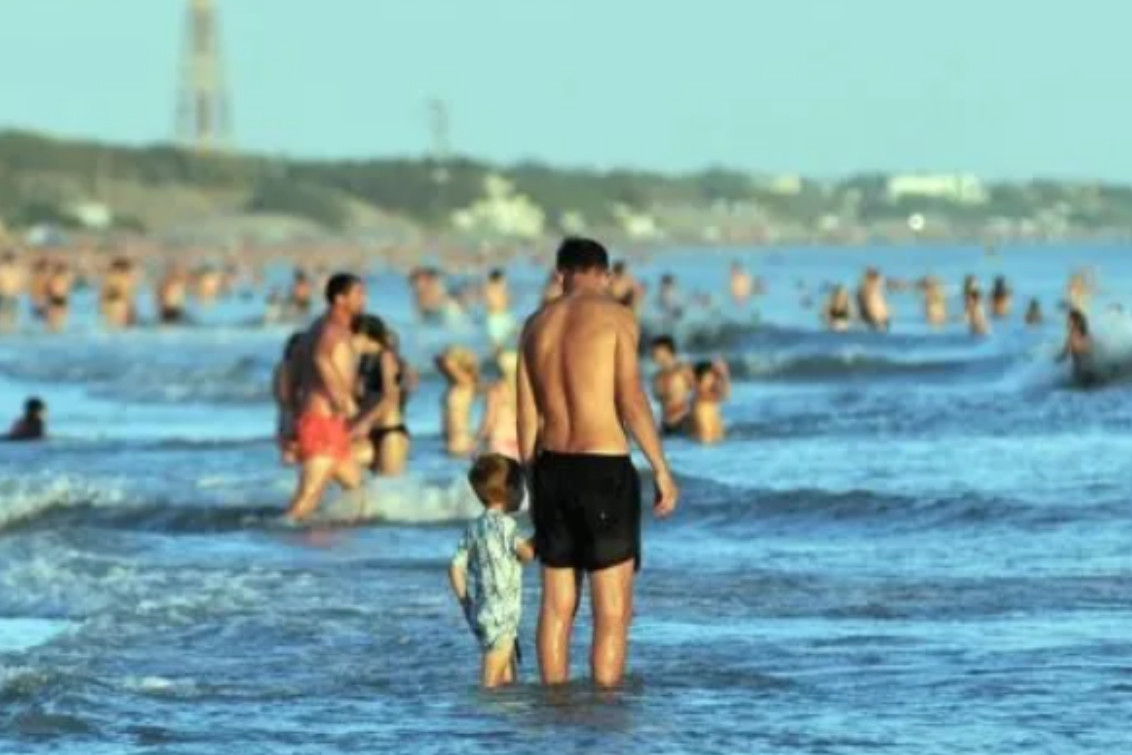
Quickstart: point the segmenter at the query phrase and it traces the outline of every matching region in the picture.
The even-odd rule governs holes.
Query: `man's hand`
[[[654,506],[654,517],[659,518],[666,518],[675,510],[679,496],[679,490],[670,472],[664,471],[655,474],[654,479],[656,494]]]

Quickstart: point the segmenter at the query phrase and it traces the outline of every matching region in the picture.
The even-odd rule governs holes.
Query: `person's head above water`
[[[326,284],[325,297],[329,308],[352,316],[361,314],[365,308],[365,295],[364,286],[360,278],[352,274],[343,272],[333,275]]]
[[[45,403],[39,397],[30,397],[25,401],[24,412],[24,418],[30,420],[42,420],[43,416],[46,412],[47,408]]]
[[[568,237],[559,246],[556,257],[556,270],[562,276],[564,289],[569,292],[576,288],[603,289],[608,285],[610,274],[610,263],[608,253],[604,246],[595,240],[577,237]]]
[[[668,366],[675,362],[677,354],[677,345],[673,337],[669,335],[661,335],[652,339],[650,346],[650,351],[653,361],[662,367]]]
[[[693,374],[698,389],[702,391],[714,389],[718,376],[715,364],[710,361],[698,361],[693,368]]]
[[[516,512],[522,503],[523,493],[523,476],[522,469],[518,462],[508,457],[498,454],[485,454],[475,460],[468,474],[468,481],[477,497],[485,507],[495,505],[504,505],[509,512]]]

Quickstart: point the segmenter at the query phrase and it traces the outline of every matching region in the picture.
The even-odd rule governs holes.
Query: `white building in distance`
[[[982,181],[972,174],[911,174],[891,176],[887,182],[887,195],[890,202],[906,198],[929,198],[946,200],[961,204],[977,205],[986,203],[989,199],[989,193]]]

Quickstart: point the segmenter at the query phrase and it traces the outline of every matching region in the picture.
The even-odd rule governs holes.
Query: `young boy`
[[[693,371],[695,380],[695,396],[689,417],[690,433],[693,439],[701,443],[710,444],[722,441],[725,435],[725,431],[720,409],[720,405],[730,397],[730,373],[727,365],[722,359],[715,362],[701,362],[696,364]]]
[[[520,463],[499,454],[486,454],[475,461],[468,475],[469,482],[486,511],[469,524],[449,568],[451,586],[482,649],[481,683],[486,689],[512,683],[515,677],[513,662],[521,611],[521,564],[534,559],[534,541],[519,538],[516,522],[508,515],[519,510],[523,496],[523,482]]]

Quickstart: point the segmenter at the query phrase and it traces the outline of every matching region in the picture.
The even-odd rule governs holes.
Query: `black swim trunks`
[[[637,472],[628,456],[618,456],[543,452],[538,457],[533,468],[532,511],[537,552],[543,565],[553,568],[570,568],[592,571],[608,568],[632,559],[636,570],[641,566],[641,489]]]

